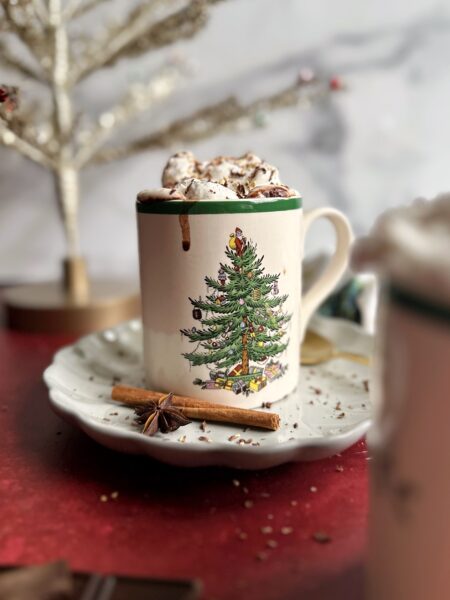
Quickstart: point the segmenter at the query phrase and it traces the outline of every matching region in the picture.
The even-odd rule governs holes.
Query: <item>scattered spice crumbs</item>
[[[108,500],[108,496],[104,494],[103,493],[100,497],[100,501],[103,502],[107,502]]]
[[[287,526],[285,526],[280,529],[282,535],[288,535],[292,533],[293,531],[293,527]]]
[[[118,498],[119,494],[119,492],[117,491],[113,491],[110,495],[111,499],[116,500]]]
[[[240,486],[240,481],[236,479],[233,479],[232,482],[233,486],[238,487]]]
[[[253,443],[253,439],[252,438],[246,439],[242,438],[237,441],[237,445],[241,445],[239,446],[245,445],[249,445]]]
[[[276,540],[270,539],[269,541],[268,539],[266,543],[267,547],[274,549],[278,546],[278,542]]]
[[[240,434],[234,434],[228,437],[228,441],[230,441],[231,442],[236,440],[240,438]]]
[[[254,502],[253,501],[248,499],[249,500],[245,500],[244,505],[244,507],[248,509],[253,507],[254,506]]]
[[[315,532],[312,536],[313,540],[319,543],[323,544],[328,543],[331,541],[331,537],[327,534],[324,532],[322,532],[318,531],[320,532]]]
[[[316,486],[311,486],[310,488],[310,492],[315,493],[319,490],[318,489]]]
[[[341,465],[336,465],[335,470],[338,472],[342,472],[344,471],[344,467]]]
[[[263,551],[259,552],[256,555],[257,560],[261,561],[265,561],[268,557],[268,553]]]
[[[363,383],[364,389],[367,392],[369,392],[369,380],[365,380],[361,383]]]
[[[273,533],[273,528],[270,526],[262,526],[260,529],[261,533],[265,535]]]
[[[210,443],[212,442],[211,438],[210,438],[207,436],[200,436],[199,435],[198,440],[203,442]]]
[[[345,412],[340,413],[337,417],[337,419],[343,419],[345,416]]]

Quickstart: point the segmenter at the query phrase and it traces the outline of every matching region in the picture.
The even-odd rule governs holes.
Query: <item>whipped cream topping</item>
[[[202,162],[198,160],[192,152],[184,151],[175,154],[168,159],[162,174],[162,188],[148,189],[141,191],[136,198],[140,202],[155,202],[168,201],[237,200],[245,198],[269,198],[280,199],[300,196],[297,191],[281,183],[278,169],[252,153],[247,153],[240,157],[219,156],[209,161]],[[191,236],[189,218],[189,214],[180,214],[179,218],[183,251],[189,251],[191,244]]]
[[[450,193],[441,195],[430,201],[421,199],[407,207],[394,208],[381,216],[368,236],[357,241],[353,250],[352,263],[357,270],[372,270],[410,289],[445,302],[450,302]]]
[[[184,151],[177,153],[170,157],[163,171],[162,180],[163,189],[174,188],[180,193],[186,194],[187,199],[205,200],[220,199],[220,193],[222,193],[221,199],[235,199],[251,197],[285,197],[298,196],[298,192],[281,183],[278,169],[252,153],[247,153],[240,157],[219,156],[209,161],[200,162],[192,152]],[[258,187],[258,193],[251,196],[252,191]],[[280,196],[276,193],[279,189],[283,190]],[[200,185],[200,181],[209,185]],[[200,195],[194,196],[195,192]]]
[[[192,152],[185,151],[179,152],[169,158],[167,163],[163,171],[162,179],[162,183],[165,188],[170,188],[184,179],[195,177],[198,173],[198,165]]]
[[[213,181],[207,181],[194,178],[186,179],[175,185],[175,190],[184,195],[185,199],[192,200],[200,199],[209,200],[237,200],[238,197],[231,189]]]

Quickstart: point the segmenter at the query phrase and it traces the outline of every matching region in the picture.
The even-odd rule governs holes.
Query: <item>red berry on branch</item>
[[[7,112],[11,112],[17,107],[18,101],[18,89],[13,86],[0,85],[0,104],[4,104],[4,106]]]
[[[341,78],[338,76],[333,76],[329,81],[329,87],[331,91],[340,91],[344,89],[345,85]]]

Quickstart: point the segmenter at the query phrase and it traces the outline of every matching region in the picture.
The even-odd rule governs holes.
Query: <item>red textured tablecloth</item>
[[[183,470],[162,465],[145,458],[120,455],[98,445],[72,426],[67,425],[51,412],[41,375],[57,348],[72,341],[69,337],[16,333],[2,330],[0,334],[0,564],[29,564],[64,557],[74,569],[149,576],[197,578],[203,581],[205,598],[219,600],[231,599],[262,600],[301,598],[331,600],[360,598],[367,504],[367,456],[364,443],[359,443],[340,456],[314,463],[292,464],[261,472],[240,472],[224,469]],[[317,532],[325,532],[332,540],[320,544],[311,537]],[[268,548],[267,540],[277,541],[277,547]],[[263,533],[262,528],[273,527],[273,533]],[[245,508],[244,501],[253,500],[253,506]],[[108,495],[108,502],[101,502],[101,495]],[[109,496],[118,491],[116,500]]]

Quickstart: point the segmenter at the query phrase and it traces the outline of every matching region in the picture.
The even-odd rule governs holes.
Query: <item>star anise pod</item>
[[[159,402],[151,401],[135,407],[135,422],[144,426],[141,432],[151,436],[159,431],[166,433],[177,430],[180,427],[189,424],[191,421],[184,416],[182,412],[172,405],[173,393],[170,393]]]

